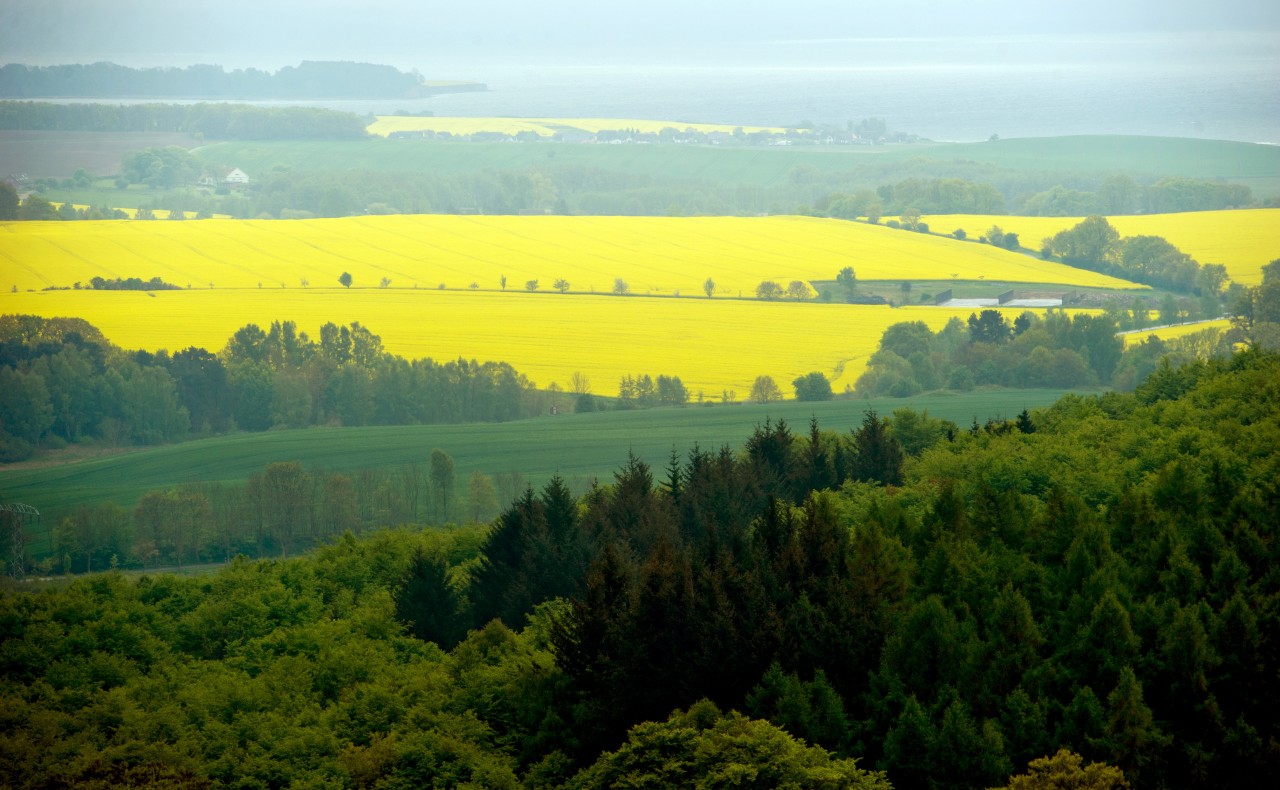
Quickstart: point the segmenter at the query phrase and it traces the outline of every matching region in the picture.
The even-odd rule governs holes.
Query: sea
[[[811,40],[722,48],[695,59],[675,54],[634,63],[622,58],[601,58],[588,62],[542,58],[530,62],[452,59],[446,64],[416,61],[410,64],[429,78],[465,79],[487,84],[486,92],[441,95],[423,100],[335,103],[360,112],[428,111],[438,115],[662,119],[743,125],[843,125],[872,117],[885,119],[890,128],[941,142],[1088,134],[1176,136],[1280,144],[1280,40],[1275,34],[1170,34],[1118,37],[1025,37]]]
[[[424,78],[484,82],[487,91],[438,95],[429,98],[323,102],[323,106],[366,114],[431,113],[438,115],[573,118],[623,118],[765,126],[844,125],[868,118],[883,118],[891,129],[933,140],[963,142],[1002,138],[1094,134],[1151,135],[1280,144],[1280,37],[1273,33],[1215,33],[1208,32],[1084,36],[1042,35],[973,37],[811,39],[719,44],[710,47],[582,56],[552,51],[505,56],[491,52],[363,51],[350,58],[418,71]],[[211,53],[170,55],[162,66],[213,62],[229,69],[250,66],[272,70],[315,57],[314,53],[276,53],[273,58],[247,62]],[[270,104],[316,104],[312,102],[266,102]]]

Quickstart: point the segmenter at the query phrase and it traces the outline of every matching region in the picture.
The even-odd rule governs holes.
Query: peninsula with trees
[[[178,68],[132,68],[107,62],[45,66],[31,66],[10,63],[0,68],[0,98],[80,98],[84,99],[165,98],[236,100],[288,99],[292,100],[421,98],[437,94],[488,90],[482,83],[454,81],[427,81],[417,71],[403,72],[389,65],[332,61],[303,61],[297,66],[287,66],[273,72],[252,68],[225,70],[222,66],[201,64]]]

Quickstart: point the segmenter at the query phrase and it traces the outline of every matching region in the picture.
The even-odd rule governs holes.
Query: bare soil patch
[[[192,135],[180,133],[35,131],[0,130],[0,176],[24,174],[32,178],[51,177],[68,178],[80,167],[97,176],[119,173],[122,155],[152,147],[177,146],[189,149],[199,144]]]

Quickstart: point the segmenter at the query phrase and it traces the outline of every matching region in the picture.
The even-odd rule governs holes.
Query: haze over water
[[[1034,4],[1019,0],[898,0],[892,5],[861,0],[794,0],[786,4],[756,0],[656,0],[617,7],[556,0],[533,4],[479,0],[454,4],[405,0],[224,1],[199,8],[151,0],[90,4],[75,0],[10,0],[0,8],[0,61],[39,64],[109,61],[131,66],[183,66],[200,63],[274,70],[306,60],[358,60],[417,70],[426,78],[485,82],[491,91],[411,101],[328,103],[359,112],[432,111],[437,114],[566,117],[626,117],[755,125],[842,124],[868,117],[884,117],[892,128],[940,141],[1069,134],[1148,134],[1280,143],[1280,5],[1271,0],[1163,0],[1078,0],[1070,4]]]
[[[1012,137],[1076,134],[1141,134],[1280,143],[1280,59],[1262,37],[1238,36],[1196,40],[1178,35],[1151,37],[1141,41],[1089,41],[1045,37],[983,41],[978,49],[943,40],[800,42],[784,47],[797,55],[787,62],[761,63],[728,55],[718,62],[629,64],[613,62],[523,66],[475,64],[469,78],[488,83],[491,92],[437,97],[407,109],[429,109],[440,115],[497,115],[559,117],[631,117],[766,125],[839,124],[872,116],[886,118],[892,128],[939,140],[984,140],[995,134]]]

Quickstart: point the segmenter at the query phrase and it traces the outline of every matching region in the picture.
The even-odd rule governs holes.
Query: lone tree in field
[[[829,381],[819,372],[815,371],[795,379],[793,383],[797,401],[825,401],[832,400],[833,394]]]
[[[749,398],[756,403],[768,403],[778,401],[782,399],[782,392],[771,376],[763,375],[757,377],[753,384]]]
[[[560,278],[553,283],[553,287],[561,293],[567,293],[570,288],[570,284],[565,278]]]
[[[352,284],[353,280],[352,276],[347,272],[343,272],[338,279],[339,283],[346,288],[350,288]]]
[[[857,294],[858,286],[855,271],[851,266],[846,266],[839,271],[836,278],[836,282],[844,292],[846,302],[852,302]]]
[[[709,277],[703,284],[703,288],[704,292],[708,298],[712,298],[716,290],[716,284],[713,279]]]
[[[528,291],[537,291],[539,287],[539,280],[533,279],[526,282],[525,286]]]
[[[616,295],[627,295],[629,292],[629,286],[627,282],[621,278],[616,278],[613,289],[613,293]]]

